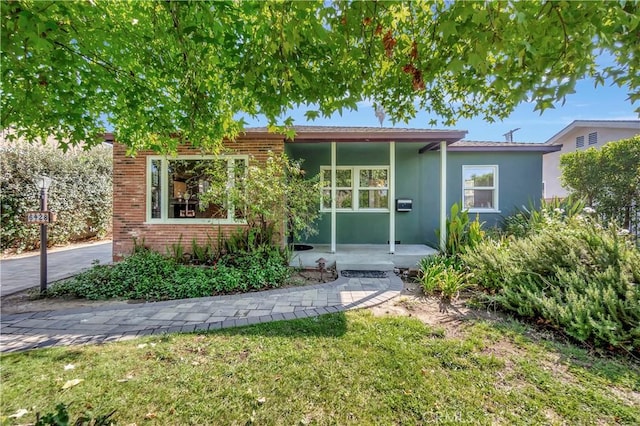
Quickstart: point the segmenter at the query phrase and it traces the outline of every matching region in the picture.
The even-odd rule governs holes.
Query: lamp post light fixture
[[[40,238],[40,292],[44,293],[47,289],[47,223],[40,223],[40,230],[41,233]],[[47,212],[47,192],[54,179],[44,175],[40,175],[35,178],[36,187],[40,190],[40,212]]]

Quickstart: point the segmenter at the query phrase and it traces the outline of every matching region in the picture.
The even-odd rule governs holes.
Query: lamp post
[[[40,292],[44,293],[47,289],[47,223],[40,223],[40,230],[41,233],[40,238]],[[43,212],[47,211],[47,192],[53,180],[49,176],[42,175],[35,178],[36,186],[40,191],[40,211]]]

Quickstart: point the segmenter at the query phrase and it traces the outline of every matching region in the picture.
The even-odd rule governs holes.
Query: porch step
[[[389,261],[380,261],[370,262],[372,261],[347,262],[336,260],[336,268],[338,272],[344,270],[367,271],[392,271],[395,267],[393,262]]]

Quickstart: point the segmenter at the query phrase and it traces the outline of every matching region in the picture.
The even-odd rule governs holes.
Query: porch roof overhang
[[[487,141],[458,141],[449,145],[447,150],[451,152],[537,152],[546,153],[559,151],[558,146],[548,145],[540,143],[497,142]],[[441,145],[435,142],[431,142],[422,147],[419,151],[420,154],[430,151],[439,151]]]
[[[284,139],[288,143],[318,143],[335,142],[340,143],[373,142],[439,143],[444,142],[451,144],[460,140],[466,135],[468,131],[404,128],[348,127],[326,126],[294,126],[296,134],[292,139]],[[266,127],[246,129],[245,137],[253,138],[262,136],[273,137],[274,133],[268,131]],[[279,136],[284,138],[284,134]]]

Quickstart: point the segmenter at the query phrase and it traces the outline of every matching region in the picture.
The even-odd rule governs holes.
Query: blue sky
[[[616,86],[599,86],[595,89],[593,80],[578,80],[575,93],[567,96],[565,105],[558,104],[555,109],[548,109],[541,114],[534,110],[534,104],[525,103],[520,105],[506,120],[487,123],[481,119],[461,120],[452,128],[469,131],[465,140],[478,140],[505,141],[504,134],[512,129],[521,128],[513,134],[513,141],[524,142],[545,142],[574,120],[632,120],[640,118],[633,110],[638,107],[627,100],[627,90]],[[336,114],[328,119],[320,118],[308,123],[303,115],[305,109],[292,111],[291,115],[297,125],[368,126],[378,127],[380,125],[371,106],[361,102],[358,111],[346,113],[342,116]],[[399,123],[395,127],[429,128],[428,122],[433,117],[422,111],[407,124]],[[266,125],[266,120],[246,118],[248,123],[246,127],[262,126]],[[383,125],[391,128],[392,123],[387,119]]]

